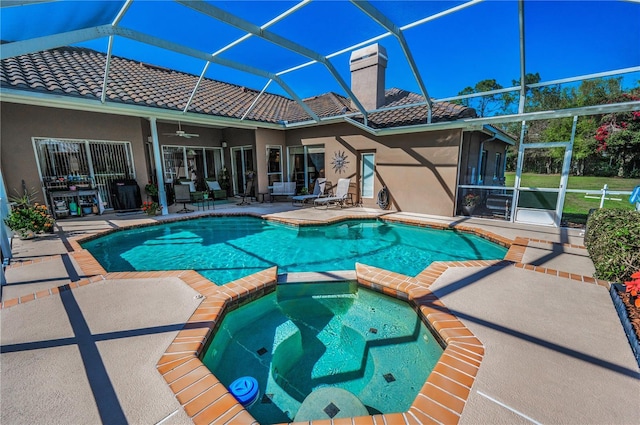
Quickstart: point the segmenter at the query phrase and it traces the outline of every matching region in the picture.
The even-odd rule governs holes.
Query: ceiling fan
[[[190,138],[195,137],[199,137],[199,134],[193,133],[187,133],[181,129],[181,124],[182,123],[178,122],[178,126],[179,126],[178,130],[175,131],[175,133],[163,133],[163,135],[170,137],[181,137],[189,139]]]

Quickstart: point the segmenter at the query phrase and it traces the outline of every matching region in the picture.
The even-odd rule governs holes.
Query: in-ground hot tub
[[[400,412],[408,410],[444,350],[408,303],[357,286],[355,282],[280,284],[274,292],[226,314],[203,357],[203,362],[222,383],[228,386],[238,377],[251,376],[257,379],[261,392],[258,401],[247,409],[262,425],[293,421],[304,403],[304,420],[351,416],[355,402],[343,405],[344,396],[331,403],[324,388],[337,388],[353,394],[369,414]]]

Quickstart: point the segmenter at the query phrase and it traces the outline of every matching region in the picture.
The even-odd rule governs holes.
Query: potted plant
[[[308,195],[309,193],[308,188],[306,187],[302,187],[300,191],[300,195]]]
[[[142,211],[146,213],[146,214],[150,216],[154,216],[158,214],[161,210],[161,206],[158,202],[152,201],[144,201],[142,205]]]
[[[222,190],[225,190],[227,193],[227,197],[229,194],[230,180],[230,176],[228,171],[226,167],[223,167],[220,171],[218,177],[218,181]]]
[[[31,204],[32,195],[26,192],[24,195],[11,199],[14,203],[10,215],[4,219],[4,223],[17,234],[20,239],[29,239],[34,238],[36,234],[46,232],[51,232],[53,229],[54,220],[50,214],[46,206],[38,203]]]
[[[149,182],[145,187],[145,193],[151,197],[151,198],[154,202],[158,202],[158,196],[159,192],[158,187],[156,184]]]
[[[465,216],[471,216],[473,213],[480,200],[480,196],[479,196],[472,192],[470,192],[464,196],[463,201],[462,210]]]

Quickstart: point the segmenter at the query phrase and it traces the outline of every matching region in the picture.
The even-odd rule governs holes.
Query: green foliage
[[[601,279],[620,282],[630,280],[631,276],[635,271],[640,270],[640,212],[614,209],[601,209],[593,212],[588,219],[585,237],[585,243],[596,269],[596,276]]]
[[[223,167],[220,171],[218,175],[218,181],[221,187],[221,189],[226,190],[230,187],[230,175],[226,167]]]
[[[617,176],[622,177],[627,177],[637,172],[640,164],[640,111],[631,111],[633,112],[612,113],[600,117],[600,126],[596,129],[594,137],[597,143],[596,151],[603,157],[608,157],[613,160],[618,168]],[[622,93],[610,100],[620,102],[627,101],[636,101],[640,100],[640,88],[637,88],[627,93]]]
[[[152,183],[150,183],[145,186],[145,192],[150,196],[158,196],[159,190],[157,185]]]
[[[23,236],[29,231],[36,233],[49,232],[53,230],[54,221],[52,217],[49,213],[47,207],[37,203],[32,204],[34,205],[15,205],[12,209],[11,214],[4,221],[9,228]]]
[[[579,118],[575,135],[571,170],[571,174],[629,177],[640,174],[640,111],[604,115],[600,114]],[[622,77],[586,80],[578,84],[557,85],[528,88],[524,106],[524,112],[575,108],[616,102],[616,103],[640,99],[640,86],[624,89]],[[571,137],[572,121],[571,117],[551,120],[534,120],[528,122],[524,136],[524,143],[568,141]],[[558,171],[562,164],[563,149],[536,149],[528,151],[525,157],[524,171],[553,173]],[[482,98],[484,103],[491,106],[501,114],[518,113],[519,92],[509,92],[491,97]],[[474,87],[468,87],[458,94],[464,94],[502,87],[494,80],[482,80]],[[515,171],[518,143],[510,149],[507,158],[507,168]],[[501,124],[501,128],[510,134],[519,135],[521,127],[519,122]],[[542,80],[538,73],[525,75],[525,83],[529,85],[537,83]],[[473,102],[480,115],[485,116],[482,102],[470,99],[466,104]],[[513,80],[512,84],[516,86],[520,85],[520,80]]]
[[[492,116],[496,111],[505,109],[508,105],[510,97],[504,94],[485,95],[485,96],[463,99],[456,102],[465,106],[474,108],[479,117]],[[473,87],[468,86],[458,93],[458,95],[464,95],[502,89],[503,87],[494,79],[481,80]]]
[[[15,195],[9,197],[9,201],[16,205],[18,207],[26,207],[30,205],[37,199],[37,195],[38,191],[34,189],[29,190],[25,189],[21,195],[16,188],[14,189]]]

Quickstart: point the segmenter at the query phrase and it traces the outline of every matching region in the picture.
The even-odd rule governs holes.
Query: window
[[[272,186],[274,182],[279,182],[283,181],[282,158],[282,146],[267,146],[267,168],[268,186]]]
[[[503,177],[502,160],[502,156],[499,152],[495,154],[495,162],[494,177],[494,181],[497,180],[501,179]]]
[[[290,181],[296,182],[296,190],[298,191],[304,187],[310,190],[318,177],[325,177],[324,171],[325,157],[325,150],[324,145],[314,145],[310,146],[297,146],[288,148],[288,155],[289,159],[288,166]]]
[[[484,184],[486,174],[487,162],[488,152],[487,150],[483,150],[481,155],[479,169],[479,174],[478,178],[479,178],[478,184]]]
[[[175,179],[186,178],[196,181],[202,181],[206,178],[217,178],[224,166],[222,148],[214,148],[191,146],[178,146],[162,145],[162,151],[165,181],[169,183],[173,182]]]
[[[361,182],[362,180],[361,197],[364,198],[370,198],[370,199],[374,197],[374,185],[375,157],[375,153],[363,153],[361,157]]]

